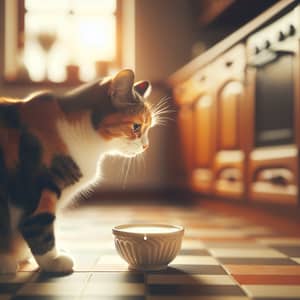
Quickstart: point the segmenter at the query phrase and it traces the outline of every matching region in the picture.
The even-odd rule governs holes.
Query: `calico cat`
[[[122,70],[113,77],[86,85],[63,96],[59,96],[49,92],[35,94],[24,100],[0,98],[0,273],[13,273],[17,271],[19,262],[28,259],[32,254],[42,270],[52,272],[72,272],[73,261],[68,255],[57,250],[54,231],[55,211],[61,206],[65,206],[72,196],[96,180],[99,175],[101,161],[106,154],[133,157],[143,152],[149,146],[148,135],[149,130],[154,124],[154,114],[144,98],[149,94],[151,86],[148,81],[134,82],[134,73],[130,70]]]

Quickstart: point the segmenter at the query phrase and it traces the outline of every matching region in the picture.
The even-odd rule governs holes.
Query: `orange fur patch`
[[[115,113],[108,116],[102,120],[99,130],[99,134],[103,137],[108,140],[117,137],[125,137],[129,139],[135,139],[140,137],[151,125],[151,113],[146,109],[143,111],[135,115],[130,115],[123,113]],[[134,133],[132,127],[134,123],[141,124],[141,133]]]
[[[59,108],[57,103],[53,101],[34,101],[26,103],[20,107],[20,114],[21,122],[26,124],[29,131],[37,137],[38,137],[43,147],[43,162],[47,166],[49,166],[52,160],[53,155],[58,153],[62,154],[66,154],[67,150],[66,146],[60,137],[57,131],[56,124],[56,120],[60,117],[62,113]]]
[[[33,215],[36,215],[40,213],[45,213],[45,212],[53,214],[55,214],[56,209],[57,197],[55,193],[51,191],[47,190],[44,190],[42,193],[37,209],[34,211]]]

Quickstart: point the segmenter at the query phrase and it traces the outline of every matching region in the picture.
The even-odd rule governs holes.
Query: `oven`
[[[300,17],[299,7],[297,7],[271,24],[251,36],[247,41],[247,49],[248,63],[247,72],[249,95],[248,103],[249,107],[249,123],[251,127],[249,131],[250,138],[249,151],[249,176],[250,198],[256,200],[265,200],[296,203],[298,196],[298,170],[299,126],[298,122],[299,114],[299,24]]]

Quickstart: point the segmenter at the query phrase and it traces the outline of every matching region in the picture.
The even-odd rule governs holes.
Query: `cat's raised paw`
[[[0,274],[14,274],[16,273],[18,268],[18,264],[16,260],[16,259],[11,256],[7,255],[0,255]]]

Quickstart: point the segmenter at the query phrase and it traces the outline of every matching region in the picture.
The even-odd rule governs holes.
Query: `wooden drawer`
[[[214,165],[215,175],[215,184],[214,189],[216,194],[222,196],[229,196],[235,199],[240,199],[244,194],[244,155],[242,151],[236,150],[231,151],[222,151],[218,152],[216,156]]]
[[[265,148],[253,150],[250,156],[249,169],[250,187],[249,192],[251,200],[258,201],[267,201],[294,204],[298,204],[298,163],[299,161],[297,148],[294,146],[283,146],[281,147]]]
[[[198,168],[194,170],[192,174],[192,186],[195,191],[198,191],[204,193],[211,193],[212,189],[213,181],[213,173],[211,169],[203,168]]]

